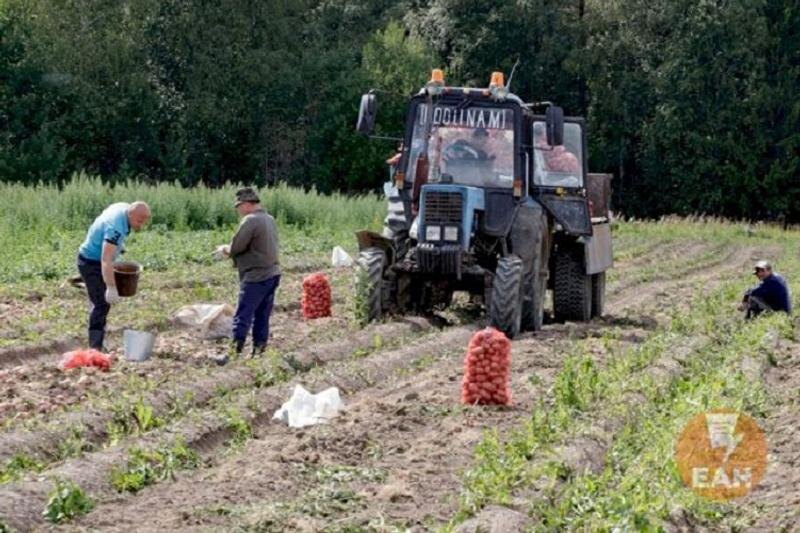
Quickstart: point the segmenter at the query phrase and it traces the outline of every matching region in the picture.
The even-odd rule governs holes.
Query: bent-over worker
[[[88,335],[90,347],[102,351],[107,317],[110,307],[120,301],[114,275],[113,264],[120,253],[124,252],[124,242],[131,229],[138,231],[144,227],[151,215],[150,207],[144,202],[137,201],[133,203],[115,203],[108,207],[95,219],[79,249],[77,261],[78,269],[86,287],[91,306],[89,318]]]
[[[274,218],[261,207],[259,197],[251,187],[245,187],[236,192],[235,207],[242,218],[240,225],[230,244],[219,246],[214,254],[218,257],[230,256],[239,272],[240,288],[237,308],[233,323],[233,350],[238,357],[243,350],[247,335],[252,326],[253,356],[263,353],[269,340],[269,321],[273,306],[275,292],[279,285],[280,277],[278,238],[277,229]],[[227,363],[230,358],[226,355],[216,361],[221,365]]]
[[[742,301],[739,306],[739,310],[746,311],[746,318],[751,318],[759,315],[765,311],[771,311],[791,313],[792,309],[790,294],[787,283],[782,276],[773,272],[771,264],[767,261],[761,260],[754,265],[754,274],[761,280],[760,284],[746,291]]]

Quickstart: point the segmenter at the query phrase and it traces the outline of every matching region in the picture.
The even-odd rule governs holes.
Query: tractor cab
[[[416,177],[416,169],[423,147],[427,144],[427,156],[429,167],[428,183],[451,184],[483,188],[503,189],[510,193],[513,187],[515,171],[515,125],[513,109],[487,105],[479,105],[464,98],[456,98],[449,106],[447,102],[433,106],[429,138],[425,143],[428,107],[422,103],[412,107],[413,120],[408,153],[406,180],[413,183]]]

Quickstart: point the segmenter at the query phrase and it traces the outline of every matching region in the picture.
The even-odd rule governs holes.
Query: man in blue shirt
[[[120,299],[115,283],[113,264],[115,260],[124,249],[124,242],[131,229],[140,230],[150,218],[150,208],[146,203],[138,201],[131,204],[123,203],[115,203],[104,210],[95,220],[88,230],[86,238],[79,248],[77,263],[78,269],[86,286],[91,305],[88,333],[90,347],[102,351],[107,317],[111,305],[118,303]]]
[[[757,316],[765,311],[771,311],[791,313],[792,309],[791,298],[787,284],[783,277],[772,271],[772,267],[769,262],[761,260],[754,265],[754,274],[762,281],[759,285],[747,290],[738,309],[747,311],[746,319]]]

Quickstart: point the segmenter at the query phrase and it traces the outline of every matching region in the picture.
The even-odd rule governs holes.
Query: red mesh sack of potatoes
[[[487,328],[474,334],[470,341],[464,363],[464,375],[462,383],[461,400],[462,404],[507,405],[511,405],[511,393],[509,385],[511,354],[511,344],[505,334],[493,328]]]
[[[307,319],[312,319],[331,316],[331,289],[329,281],[325,274],[319,272],[309,275],[303,279],[303,290],[301,304],[303,316]]]
[[[86,367],[97,367],[104,371],[109,371],[111,364],[111,357],[93,349],[87,350],[78,350],[65,353],[62,358],[59,364],[59,368],[64,371],[75,368]]]

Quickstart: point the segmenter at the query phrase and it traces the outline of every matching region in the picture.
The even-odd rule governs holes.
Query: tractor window
[[[470,108],[460,109],[456,107],[435,106],[428,148],[430,167],[429,182],[434,183],[452,183],[480,187],[512,188],[513,184],[514,166],[514,130],[513,111],[499,108]],[[415,179],[416,162],[422,150],[426,107],[420,104],[417,112],[411,145],[407,178],[411,181]]]
[[[534,185],[560,187],[583,187],[582,134],[580,125],[575,123],[564,123],[564,145],[553,147],[547,144],[544,121],[536,121],[534,125]]]

